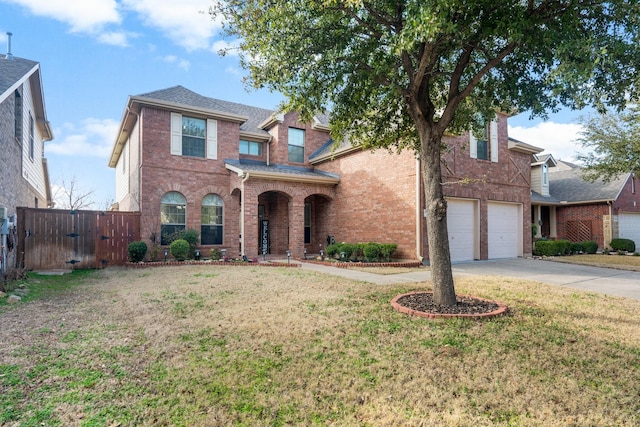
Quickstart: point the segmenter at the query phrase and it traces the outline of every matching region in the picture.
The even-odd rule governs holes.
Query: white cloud
[[[57,0],[7,0],[7,1],[27,8],[32,14],[52,18],[68,24],[71,28],[71,32],[79,32],[93,34],[101,32],[102,28],[109,24],[118,24],[122,21],[118,9],[118,3],[114,0],[83,0],[79,1]]]
[[[576,153],[582,149],[577,140],[582,129],[581,125],[576,124],[548,122],[542,122],[532,127],[509,126],[509,136],[521,141],[544,149],[544,153],[551,153],[556,159],[560,159],[568,161],[574,161]]]
[[[99,157],[107,159],[110,155],[119,125],[118,121],[111,119],[101,119],[89,118],[84,120],[78,125],[71,123],[65,123],[62,129],[53,132],[59,136],[52,141],[45,144],[45,156],[50,153],[59,155]]]
[[[219,23],[213,21],[208,13],[211,2],[210,0],[183,0],[179,2],[172,0],[123,0],[122,4],[128,9],[137,12],[145,24],[165,32],[167,37],[177,44],[189,50],[206,49],[210,47],[210,40],[220,27]]]
[[[237,67],[233,67],[229,66],[225,68],[225,72],[236,76],[244,76],[244,74],[243,70]]]
[[[174,55],[167,55],[159,59],[165,62],[172,64],[174,64],[186,71],[188,71],[190,67],[191,63],[188,60],[180,58]]]
[[[126,47],[129,45],[128,40],[128,34],[123,32],[104,32],[98,36],[98,40],[102,43],[115,46]]]

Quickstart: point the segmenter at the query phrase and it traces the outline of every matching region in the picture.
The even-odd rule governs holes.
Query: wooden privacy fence
[[[128,244],[140,239],[140,214],[136,212],[69,210],[22,208],[17,208],[17,249],[18,267],[23,267],[29,270],[36,270],[70,268],[78,269],[89,268],[101,268],[112,265],[121,265],[128,261]]]

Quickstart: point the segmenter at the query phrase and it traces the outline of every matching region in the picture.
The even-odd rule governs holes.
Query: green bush
[[[350,259],[354,251],[355,245],[347,243],[343,243],[339,245],[339,252],[338,254],[341,260],[351,260]],[[344,253],[344,259],[342,257],[342,253]]]
[[[182,239],[177,239],[172,242],[170,246],[170,253],[176,260],[181,261],[185,260],[189,254],[190,249],[189,244],[186,240]]]
[[[222,253],[219,249],[215,248],[212,248],[210,251],[210,259],[213,260],[218,260],[222,259]]]
[[[566,255],[570,254],[571,250],[571,242],[564,240],[558,240],[554,241],[550,240],[540,240],[535,242],[534,253],[539,256],[551,256]]]
[[[611,241],[610,245],[613,250],[620,251],[635,252],[635,242],[630,239],[620,238],[616,238]]]
[[[128,256],[130,262],[139,262],[143,261],[147,251],[147,246],[145,242],[141,241],[133,241],[128,246]]]
[[[381,252],[381,256],[384,261],[389,262],[391,261],[391,258],[397,249],[397,244],[394,244],[389,243],[385,244],[381,244],[380,246]]]
[[[582,242],[583,251],[588,254],[594,254],[596,253],[598,248],[598,244],[594,241],[584,241],[586,242]]]
[[[534,250],[534,254],[540,256],[552,256],[556,255],[555,245],[555,241],[544,240],[540,240],[535,242]]]
[[[571,242],[570,245],[570,252],[573,254],[577,254],[583,252],[583,247],[582,243]]]
[[[326,247],[326,253],[327,257],[334,258],[339,254],[340,246],[340,245],[336,243],[337,244],[331,244]]]
[[[366,262],[375,262],[379,260],[380,254],[380,244],[371,242],[364,245],[363,250],[363,254]]]

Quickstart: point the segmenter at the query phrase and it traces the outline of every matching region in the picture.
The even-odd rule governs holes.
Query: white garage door
[[[512,258],[522,256],[522,223],[521,204],[498,203],[488,203],[488,259],[503,258]]]
[[[478,215],[477,202],[472,200],[451,199],[447,199],[447,224],[451,257],[451,262],[467,261],[477,259],[478,245],[477,221]]]
[[[636,251],[640,251],[640,213],[620,213],[618,218],[619,222],[619,236],[622,238],[630,239],[634,241],[636,245]]]

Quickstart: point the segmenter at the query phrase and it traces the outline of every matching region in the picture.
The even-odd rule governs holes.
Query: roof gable
[[[30,75],[34,73],[39,67],[39,63],[31,60],[21,58],[13,57],[14,59],[0,58],[0,102],[4,101],[18,86],[28,79]]]

